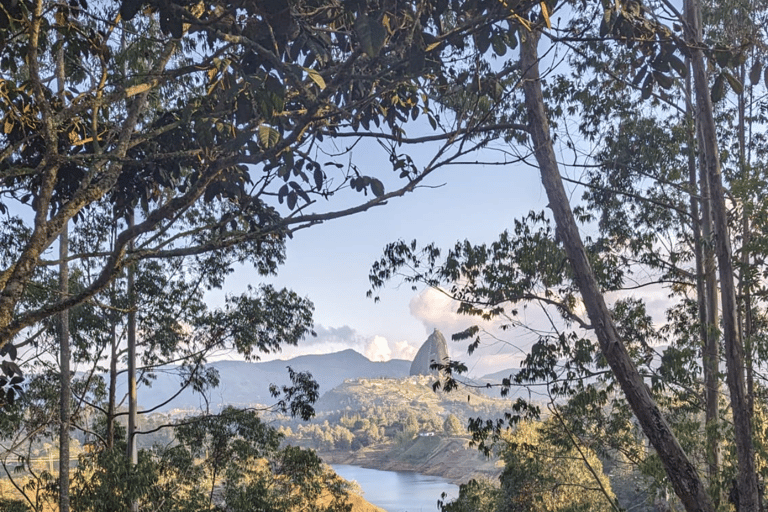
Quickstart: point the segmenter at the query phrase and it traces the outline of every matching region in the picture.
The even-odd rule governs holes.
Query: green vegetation
[[[418,376],[402,379],[368,379],[350,380],[326,393],[316,405],[316,418],[308,424],[283,418],[280,422],[288,439],[295,443],[322,451],[352,451],[378,444],[407,444],[419,435],[460,436],[469,439],[466,427],[471,416],[478,415],[491,418],[502,418],[508,405],[507,401],[490,398],[478,392],[470,391],[470,401],[466,395],[433,391],[434,377]]]
[[[561,431],[550,421],[537,424],[528,422],[522,423],[512,432],[504,436],[500,449],[505,466],[498,483],[473,480],[461,486],[459,498],[442,506],[443,512],[468,512],[474,510],[481,510],[489,512],[553,512],[604,511],[615,510],[615,499],[609,480],[603,472],[601,462],[593,452],[581,450],[576,446],[561,447],[559,441],[548,437],[561,435]]]
[[[250,416],[205,414],[157,429],[177,429],[170,447],[140,453],[136,386],[178,362],[180,387],[202,392],[219,380],[204,364],[218,350],[253,359],[312,334],[312,303],[290,291],[257,284],[213,310],[203,300],[206,289],[219,288],[236,264],[250,264],[261,276],[277,272],[292,232],[371,208],[413,191],[441,167],[473,161],[497,165],[535,161],[550,210],[529,213],[491,244],[460,243],[447,253],[403,241],[390,244],[370,275],[376,290],[395,277],[444,289],[477,324],[455,336],[468,341],[470,351],[520,325],[525,307],[542,308],[549,325],[529,327],[536,337],[519,373],[501,386],[544,384],[551,395],[546,403],[508,402],[501,415],[481,399],[471,418],[460,394],[451,411],[416,382],[397,391],[412,404],[405,414],[379,393],[334,408],[317,426],[289,425],[294,437],[341,450],[385,439],[424,455],[432,441],[411,442],[422,429],[456,431],[448,413],[468,422],[474,442],[511,460],[498,491],[508,505],[525,493],[535,495],[526,506],[562,507],[552,486],[587,485],[578,472],[558,472],[504,436],[527,434],[522,422],[548,412],[543,428],[560,432],[535,450],[587,462],[596,485],[602,481],[591,453],[652,477],[659,504],[706,512],[760,509],[760,480],[768,480],[765,416],[767,193],[765,6],[757,3],[541,1],[516,3],[493,0],[209,0],[122,0],[111,2],[13,0],[0,3],[0,383],[2,463],[30,508],[69,511],[70,502],[88,508],[212,510],[218,477],[229,509],[246,509],[249,503],[280,510],[319,499],[318,486],[332,493],[328,507],[341,509],[340,489],[309,451],[276,447],[275,433]],[[274,411],[308,419],[318,391],[309,375],[291,372],[292,385],[274,390]],[[62,460],[58,487],[52,470],[36,468],[33,451],[57,442]],[[92,445],[71,479],[67,463],[72,429]],[[661,327],[635,292],[663,289],[666,317]],[[121,433],[117,377],[127,372],[127,428]],[[461,387],[452,377],[468,369],[459,361],[445,363],[443,391]],[[363,138],[378,140],[383,159],[351,152]],[[485,483],[466,486],[467,504],[484,503]],[[408,149],[428,143],[434,152],[418,165]],[[485,162],[488,145],[501,160]],[[212,492],[200,494],[202,477]]]

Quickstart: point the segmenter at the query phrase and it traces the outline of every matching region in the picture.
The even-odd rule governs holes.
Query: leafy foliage
[[[442,505],[442,511],[457,512],[473,510],[502,511],[549,511],[614,510],[614,496],[607,478],[602,472],[602,464],[593,452],[586,448],[575,446],[567,441],[563,446],[562,430],[553,424],[554,419],[541,423],[523,422],[505,435],[499,449],[504,463],[499,486],[474,480],[460,487],[460,495],[456,500]]]

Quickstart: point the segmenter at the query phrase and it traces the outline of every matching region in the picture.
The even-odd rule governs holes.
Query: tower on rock
[[[410,368],[410,375],[436,375],[438,371],[429,368],[434,363],[444,363],[449,359],[446,340],[441,332],[435,329],[418,351],[414,359]]]

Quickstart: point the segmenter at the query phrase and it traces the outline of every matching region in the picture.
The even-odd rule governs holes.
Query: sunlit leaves
[[[263,123],[258,130],[258,137],[261,144],[265,149],[269,149],[275,147],[279,141],[281,135],[274,128]]]
[[[318,71],[312,69],[304,68],[307,73],[309,77],[321,90],[325,89],[326,85],[325,81],[322,76]]]

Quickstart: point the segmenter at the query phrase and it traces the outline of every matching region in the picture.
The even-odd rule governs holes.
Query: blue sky
[[[314,302],[318,337],[307,341],[297,348],[289,347],[275,357],[287,358],[306,353],[325,353],[352,348],[375,360],[394,358],[411,358],[434,328],[441,330],[449,340],[450,334],[471,324],[467,319],[458,317],[452,310],[456,307],[438,293],[428,290],[411,291],[411,286],[393,282],[380,293],[381,300],[378,304],[364,295],[369,288],[367,276],[371,264],[380,257],[385,244],[401,238],[409,241],[415,238],[421,243],[435,242],[441,247],[448,248],[458,240],[468,239],[476,243],[492,241],[517,218],[531,210],[544,208],[547,201],[536,170],[521,164],[511,164],[504,166],[456,165],[441,169],[431,176],[423,187],[408,195],[364,213],[336,220],[298,232],[287,244],[287,262],[269,282],[290,288]],[[449,342],[450,356],[467,360],[473,374],[479,375],[519,365],[520,351],[498,343],[480,352],[480,357],[467,358],[465,343]],[[378,166],[372,148],[356,147],[353,157],[364,173],[379,176],[392,173],[386,160]],[[228,279],[224,292],[240,293],[248,283],[257,283],[258,276],[243,267]],[[531,342],[526,334],[508,333],[505,338],[524,344]],[[417,159],[430,157],[429,147],[422,147],[410,155]]]

